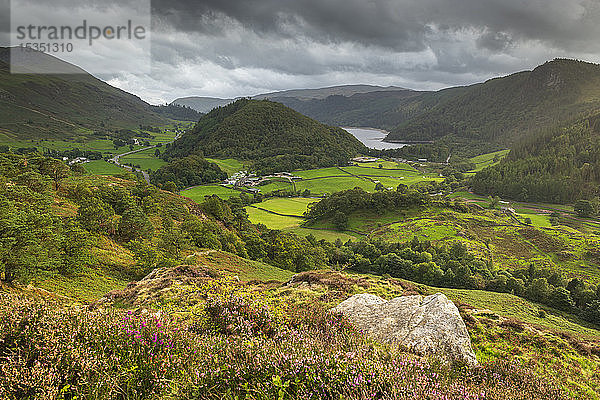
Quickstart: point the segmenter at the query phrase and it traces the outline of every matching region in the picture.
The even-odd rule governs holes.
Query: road
[[[128,170],[134,172],[140,172],[143,176],[146,182],[150,185],[150,178],[149,173],[145,171],[140,169],[131,167],[126,165],[124,165],[120,162],[120,158],[126,156],[140,152],[158,147],[158,145],[151,145],[116,155],[115,155],[110,159],[108,161],[113,163],[120,167]],[[167,143],[172,143],[180,137],[183,133],[183,131],[178,131],[176,135],[172,141]]]

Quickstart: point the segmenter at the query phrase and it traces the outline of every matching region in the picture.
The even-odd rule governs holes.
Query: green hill
[[[269,172],[339,165],[347,163],[349,159],[366,149],[360,142],[347,132],[339,128],[327,126],[302,115],[295,111],[281,104],[264,100],[259,101],[242,99],[232,104],[215,109],[202,118],[195,127],[170,146],[166,152],[166,159],[182,158],[190,154],[201,154],[205,156],[221,158],[235,158],[254,161],[256,168],[264,172]]]
[[[491,194],[524,201],[541,201],[559,203],[567,203],[582,199],[591,199],[598,196],[598,186],[600,182],[600,113],[565,127],[554,127],[530,134],[514,145],[508,156],[496,166],[482,170],[473,177],[472,184],[475,193]]]
[[[521,72],[463,88],[453,88],[434,93],[423,94],[415,106],[423,111],[398,126],[388,136],[388,140],[433,140],[456,137],[479,141],[509,143],[521,136],[523,132],[553,126],[559,123],[584,117],[600,110],[600,65],[565,59],[557,59],[539,66],[532,71]]]
[[[49,67],[53,71],[62,71],[62,74],[10,74],[10,48],[0,48],[0,136],[7,140],[40,139],[38,138],[67,140],[79,138],[83,135],[91,136],[96,132],[101,135],[110,130],[138,128],[140,124],[147,125],[167,125],[170,120],[164,116],[157,114],[150,105],[138,97],[109,85],[79,68],[48,55],[31,51],[27,56],[26,65],[39,71]]]

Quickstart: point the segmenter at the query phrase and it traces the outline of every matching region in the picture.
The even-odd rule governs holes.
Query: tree
[[[128,248],[133,254],[136,264],[137,269],[136,274],[140,278],[146,275],[155,268],[159,259],[157,252],[151,241],[135,239],[129,242],[127,246]]]
[[[500,202],[500,198],[497,196],[490,196],[488,197],[489,203],[488,207],[491,209],[497,209],[499,206]]]
[[[528,225],[532,225],[532,219],[530,217],[526,217],[524,220],[524,223]]]
[[[591,201],[587,200],[580,200],[575,203],[574,208],[574,209],[579,217],[590,217],[596,214],[596,210],[595,210]]]
[[[382,191],[386,190],[385,186],[380,182],[378,182],[375,187],[375,190],[378,191]]]
[[[340,211],[337,211],[332,220],[332,222],[337,230],[340,231],[345,231],[348,227],[348,216],[344,213]]]
[[[532,300],[540,303],[544,303],[548,297],[549,291],[549,286],[546,278],[539,278],[533,280],[531,284],[526,290],[526,294],[528,298]]]
[[[49,176],[53,181],[55,186],[55,190],[59,190],[60,186],[60,182],[65,178],[69,176],[70,169],[64,162],[54,159],[48,158],[43,160],[40,167],[40,171],[45,174]]]
[[[161,151],[160,153],[160,149],[156,148],[154,153],[155,157],[160,157]]]
[[[548,300],[550,305],[558,309],[566,311],[570,311],[575,305],[568,290],[562,287],[557,288],[553,289],[549,296]]]
[[[118,234],[121,239],[126,242],[137,238],[148,238],[153,237],[154,229],[150,221],[147,216],[139,206],[135,206],[128,209],[123,213],[118,225]]]
[[[177,193],[178,191],[177,185],[172,181],[167,181],[164,185],[163,183],[162,189],[173,193]]]
[[[91,232],[96,233],[114,234],[113,218],[115,214],[113,209],[110,205],[96,197],[87,197],[80,206],[77,213],[77,219],[85,229]]]

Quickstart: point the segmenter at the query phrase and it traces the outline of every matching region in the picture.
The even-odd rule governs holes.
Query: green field
[[[474,173],[480,171],[485,168],[495,165],[503,158],[507,156],[510,150],[506,149],[507,150],[502,150],[498,151],[477,156],[468,160],[473,163],[477,167],[468,173]]]
[[[313,229],[301,226],[305,219],[298,217],[291,217],[278,215],[249,206],[246,209],[250,221],[255,224],[263,224],[270,229],[274,229],[292,233],[302,236],[312,235],[318,240],[322,239],[333,242],[337,239],[344,241],[351,240],[357,241],[361,236],[348,232],[338,232],[334,230],[326,228]]]
[[[206,158],[206,160],[212,162],[216,164],[225,172],[230,176],[239,171],[241,171],[245,168],[243,163],[237,160],[233,159],[220,159]]]
[[[300,217],[293,217],[278,215],[249,206],[246,208],[250,221],[255,224],[261,223],[267,226],[268,228],[273,229],[281,230],[298,227],[304,222],[304,219]]]
[[[87,163],[82,164],[86,171],[92,174],[97,175],[113,175],[122,174],[128,172],[128,171],[112,163],[102,160],[95,160]]]
[[[342,169],[347,172],[354,175],[374,177],[404,177],[423,176],[423,174],[418,171],[411,168],[407,169],[400,169],[394,170],[388,169],[368,168],[356,166],[352,166],[350,167],[343,167]],[[428,177],[436,177],[438,176],[428,175]]]
[[[121,163],[126,164],[131,164],[137,166],[139,165],[142,170],[150,170],[155,171],[162,166],[167,164],[165,161],[155,156],[156,148],[151,148],[146,150],[145,150],[125,156],[120,158]]]
[[[296,176],[302,177],[304,179],[309,179],[326,177],[341,176],[350,176],[350,174],[339,169],[335,167],[329,167],[331,168],[326,168],[307,170],[295,171],[292,173]]]
[[[381,165],[383,169],[415,169],[407,163],[399,163],[391,161],[379,160],[375,162],[365,162],[367,163],[360,162],[356,163],[357,166],[367,168],[372,168],[379,169],[379,165]]]
[[[334,241],[338,238],[343,241],[352,240],[357,240],[361,236],[350,232],[338,232],[328,227],[313,229],[301,225],[306,221],[302,216],[307,209],[309,204],[319,200],[318,199],[300,198],[272,198],[260,203],[254,204],[246,208],[250,221],[255,224],[261,223],[272,229],[282,230],[304,236],[312,235],[318,240],[325,239],[323,240]],[[285,215],[277,215],[272,212]]]
[[[302,217],[307,210],[309,204],[319,201],[318,199],[302,198],[272,198],[260,203],[254,204],[253,207],[265,209],[265,210],[287,215]]]
[[[205,196],[213,195],[217,195],[224,199],[235,196],[239,196],[241,192],[233,189],[228,188],[215,184],[213,185],[204,185],[198,186],[188,189],[181,191],[181,195],[189,198],[199,203],[204,201]]]
[[[325,178],[310,180],[296,181],[296,189],[299,191],[310,190],[311,194],[316,195],[320,195],[333,193],[339,191],[351,189],[358,187],[370,192],[374,191],[375,183],[365,179],[356,178],[356,177],[349,176],[347,177],[339,177]]]
[[[269,184],[259,186],[261,193],[266,194],[274,192],[283,191],[293,191],[293,186],[287,179],[281,180],[271,179]]]

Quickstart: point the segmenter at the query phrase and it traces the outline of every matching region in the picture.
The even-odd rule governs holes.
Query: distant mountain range
[[[310,89],[300,89],[281,91],[251,96],[251,98],[259,100],[268,99],[284,103],[288,100],[294,99],[299,101],[322,100],[332,96],[338,96],[349,97],[356,94],[362,94],[376,92],[403,92],[408,90],[403,88],[392,86],[387,87],[368,85],[344,85],[324,88]],[[220,98],[191,96],[189,97],[179,98],[170,103],[189,107],[201,113],[206,113],[216,107],[223,106],[239,99],[240,98],[224,99]]]
[[[387,139],[391,141],[428,141],[496,143],[505,147],[516,141],[526,132],[569,122],[600,112],[600,65],[565,59],[556,59],[540,66],[531,71],[524,71],[469,86],[450,88],[433,92],[421,92],[395,87],[384,87],[360,85],[316,89],[294,90],[258,95],[253,98],[265,98],[279,102],[323,123],[340,126],[358,126],[379,128],[391,131]],[[234,100],[219,100],[226,104]],[[190,103],[179,103],[193,107]]]
[[[441,141],[451,146],[467,147],[478,144],[494,147],[509,147],[525,136],[535,136],[535,131],[556,126],[567,126],[575,121],[600,113],[600,65],[558,58],[529,71],[520,72],[469,86],[450,88],[434,92],[416,91],[393,86],[348,85],[314,89],[290,90],[256,95],[253,99],[267,99],[281,103],[326,125],[374,127],[389,130],[388,141]],[[203,113],[237,100],[203,97],[191,97],[174,100],[170,107],[152,106],[136,96],[111,86],[73,65],[39,52],[27,52],[11,62],[21,67],[23,74],[10,74],[8,48],[0,48],[0,134],[9,139],[57,138],[67,140],[98,136],[110,131],[135,128],[141,125],[161,126],[182,119],[195,121],[201,117],[190,109]],[[57,70],[62,74],[48,74]]]

